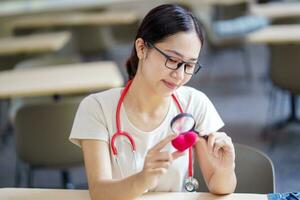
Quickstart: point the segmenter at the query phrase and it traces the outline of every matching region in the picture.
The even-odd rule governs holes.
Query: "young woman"
[[[225,194],[232,193],[236,187],[235,164],[235,154],[232,141],[224,132],[216,132],[224,125],[216,110],[205,94],[192,88],[184,86],[199,69],[198,59],[203,43],[203,37],[200,26],[192,13],[177,5],[168,4],[159,6],[151,10],[145,17],[138,30],[132,52],[127,64],[127,69],[130,81],[125,88],[117,88],[90,95],[82,101],[76,115],[70,137],[71,141],[82,147],[90,193],[92,199],[133,199],[147,191],[183,191],[185,180],[189,171],[189,151],[176,151],[170,142],[178,135],[173,133],[170,127],[170,122],[181,110],[193,116],[196,123],[195,130],[202,135],[207,135],[208,139],[199,136],[195,145],[195,155],[199,161],[200,168],[210,192],[218,194]],[[114,137],[115,133],[122,134],[122,137]],[[132,144],[136,148],[132,152]]]

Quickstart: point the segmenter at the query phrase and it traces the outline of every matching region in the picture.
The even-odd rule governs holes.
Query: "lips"
[[[169,82],[165,80],[163,80],[163,82],[166,86],[167,87],[170,89],[175,89],[179,86],[178,85],[171,82]]]

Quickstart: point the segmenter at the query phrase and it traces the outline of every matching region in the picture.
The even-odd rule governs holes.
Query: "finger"
[[[183,152],[179,151],[176,151],[172,153],[172,157],[174,161],[175,160],[180,157],[186,154],[185,153],[183,150]]]
[[[230,152],[234,152],[234,148],[231,138],[227,136],[227,137],[224,138],[224,145],[222,147],[225,151]]]
[[[175,134],[169,134],[169,135],[164,138],[164,139],[159,142],[154,146],[152,147],[150,151],[159,151],[164,147],[172,140],[176,137],[178,136]]]
[[[153,169],[152,168],[151,173],[157,175],[162,175],[167,173],[167,169],[163,168],[155,168],[157,169]]]
[[[208,151],[209,153],[213,153],[213,149],[216,138],[215,134],[213,133],[209,135],[207,143]]]
[[[213,153],[215,157],[219,157],[221,152],[226,144],[225,140],[223,139],[218,139],[220,140],[216,140],[214,146]]]
[[[152,160],[155,161],[172,161],[173,159],[171,153],[167,152],[158,152],[152,155]]]
[[[149,163],[148,167],[152,169],[161,168],[169,169],[168,168],[170,167],[171,163],[172,162],[164,161],[159,161],[155,162]]]

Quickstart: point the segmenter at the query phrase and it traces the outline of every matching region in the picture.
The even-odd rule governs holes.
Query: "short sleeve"
[[[101,140],[107,142],[108,142],[109,138],[108,129],[105,121],[105,116],[100,102],[93,95],[89,95],[81,101],[74,120],[69,139],[71,142],[79,146],[80,146],[80,144],[79,140],[82,139],[94,139]]]
[[[196,131],[200,132],[203,131],[207,134],[218,131],[218,130],[224,126],[224,123],[218,113],[214,106],[207,96],[203,93],[199,92],[197,95],[197,101],[200,102],[196,108],[197,113],[196,116]]]

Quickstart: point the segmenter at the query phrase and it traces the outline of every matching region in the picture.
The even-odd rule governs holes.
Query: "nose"
[[[180,63],[180,64],[177,69],[173,71],[173,73],[176,79],[183,79],[185,74],[185,63]]]

